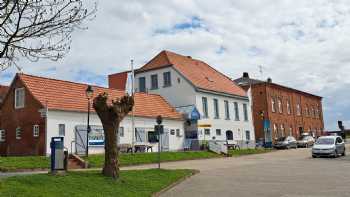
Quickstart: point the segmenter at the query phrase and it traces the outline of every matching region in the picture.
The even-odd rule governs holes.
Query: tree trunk
[[[118,156],[119,152],[117,146],[117,142],[116,138],[118,134],[119,123],[114,125],[105,125],[103,126],[105,134],[105,160],[104,164],[103,171],[102,170],[103,175],[110,177],[117,178],[119,177],[119,161]]]
[[[101,121],[103,126],[105,138],[105,161],[103,169],[102,174],[108,177],[112,177],[115,179],[119,178],[119,162],[118,158],[119,154],[118,146],[117,137],[119,133],[119,127],[120,123],[127,114],[132,110],[134,103],[134,97],[126,95],[121,98],[117,98],[115,102],[112,99],[112,104],[107,104],[108,97],[107,93],[102,93],[104,94],[100,94],[94,99],[93,106]]]

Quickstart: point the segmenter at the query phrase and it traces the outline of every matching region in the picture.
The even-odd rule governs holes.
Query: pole
[[[132,153],[134,153],[134,145],[135,131],[135,127],[134,112],[134,106],[132,109],[132,133],[131,131],[132,135]],[[131,60],[131,65],[132,77],[131,75],[132,85],[131,83],[132,87],[132,96],[134,96],[134,88],[135,84],[134,83],[134,69],[133,62],[135,61]]]
[[[88,157],[89,146],[88,148],[89,141],[90,125],[90,98],[88,98],[88,113],[87,126],[87,130],[86,145],[86,156]]]
[[[159,128],[158,135],[159,139],[158,144],[158,169],[160,169],[160,159],[161,145],[161,138],[160,129],[160,125],[158,125],[158,130]]]

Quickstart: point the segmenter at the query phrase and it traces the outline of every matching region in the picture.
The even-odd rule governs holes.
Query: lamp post
[[[160,160],[161,144],[161,134],[163,134],[164,130],[164,129],[163,125],[161,125],[163,120],[162,116],[158,115],[160,116],[157,116],[156,121],[157,125],[155,125],[155,130],[158,135],[158,169],[160,169]]]
[[[88,152],[89,138],[89,134],[91,129],[90,126],[90,107],[91,109],[90,105],[91,105],[90,101],[93,96],[93,90],[91,85],[88,85],[87,89],[86,90],[86,96],[88,100],[88,110],[87,127],[86,148],[86,155],[88,158]]]

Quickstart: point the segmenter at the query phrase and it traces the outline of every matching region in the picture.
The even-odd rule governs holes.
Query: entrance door
[[[303,132],[303,127],[299,127],[299,136],[302,136]]]
[[[168,129],[164,129],[164,133],[161,136],[161,151],[164,152],[169,151],[169,131]]]
[[[233,140],[233,132],[231,130],[227,130],[229,131],[226,131],[226,140]]]

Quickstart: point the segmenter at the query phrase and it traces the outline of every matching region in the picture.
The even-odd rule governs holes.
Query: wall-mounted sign
[[[198,127],[201,128],[208,128],[209,127],[210,129],[211,125],[212,124],[198,124]]]

